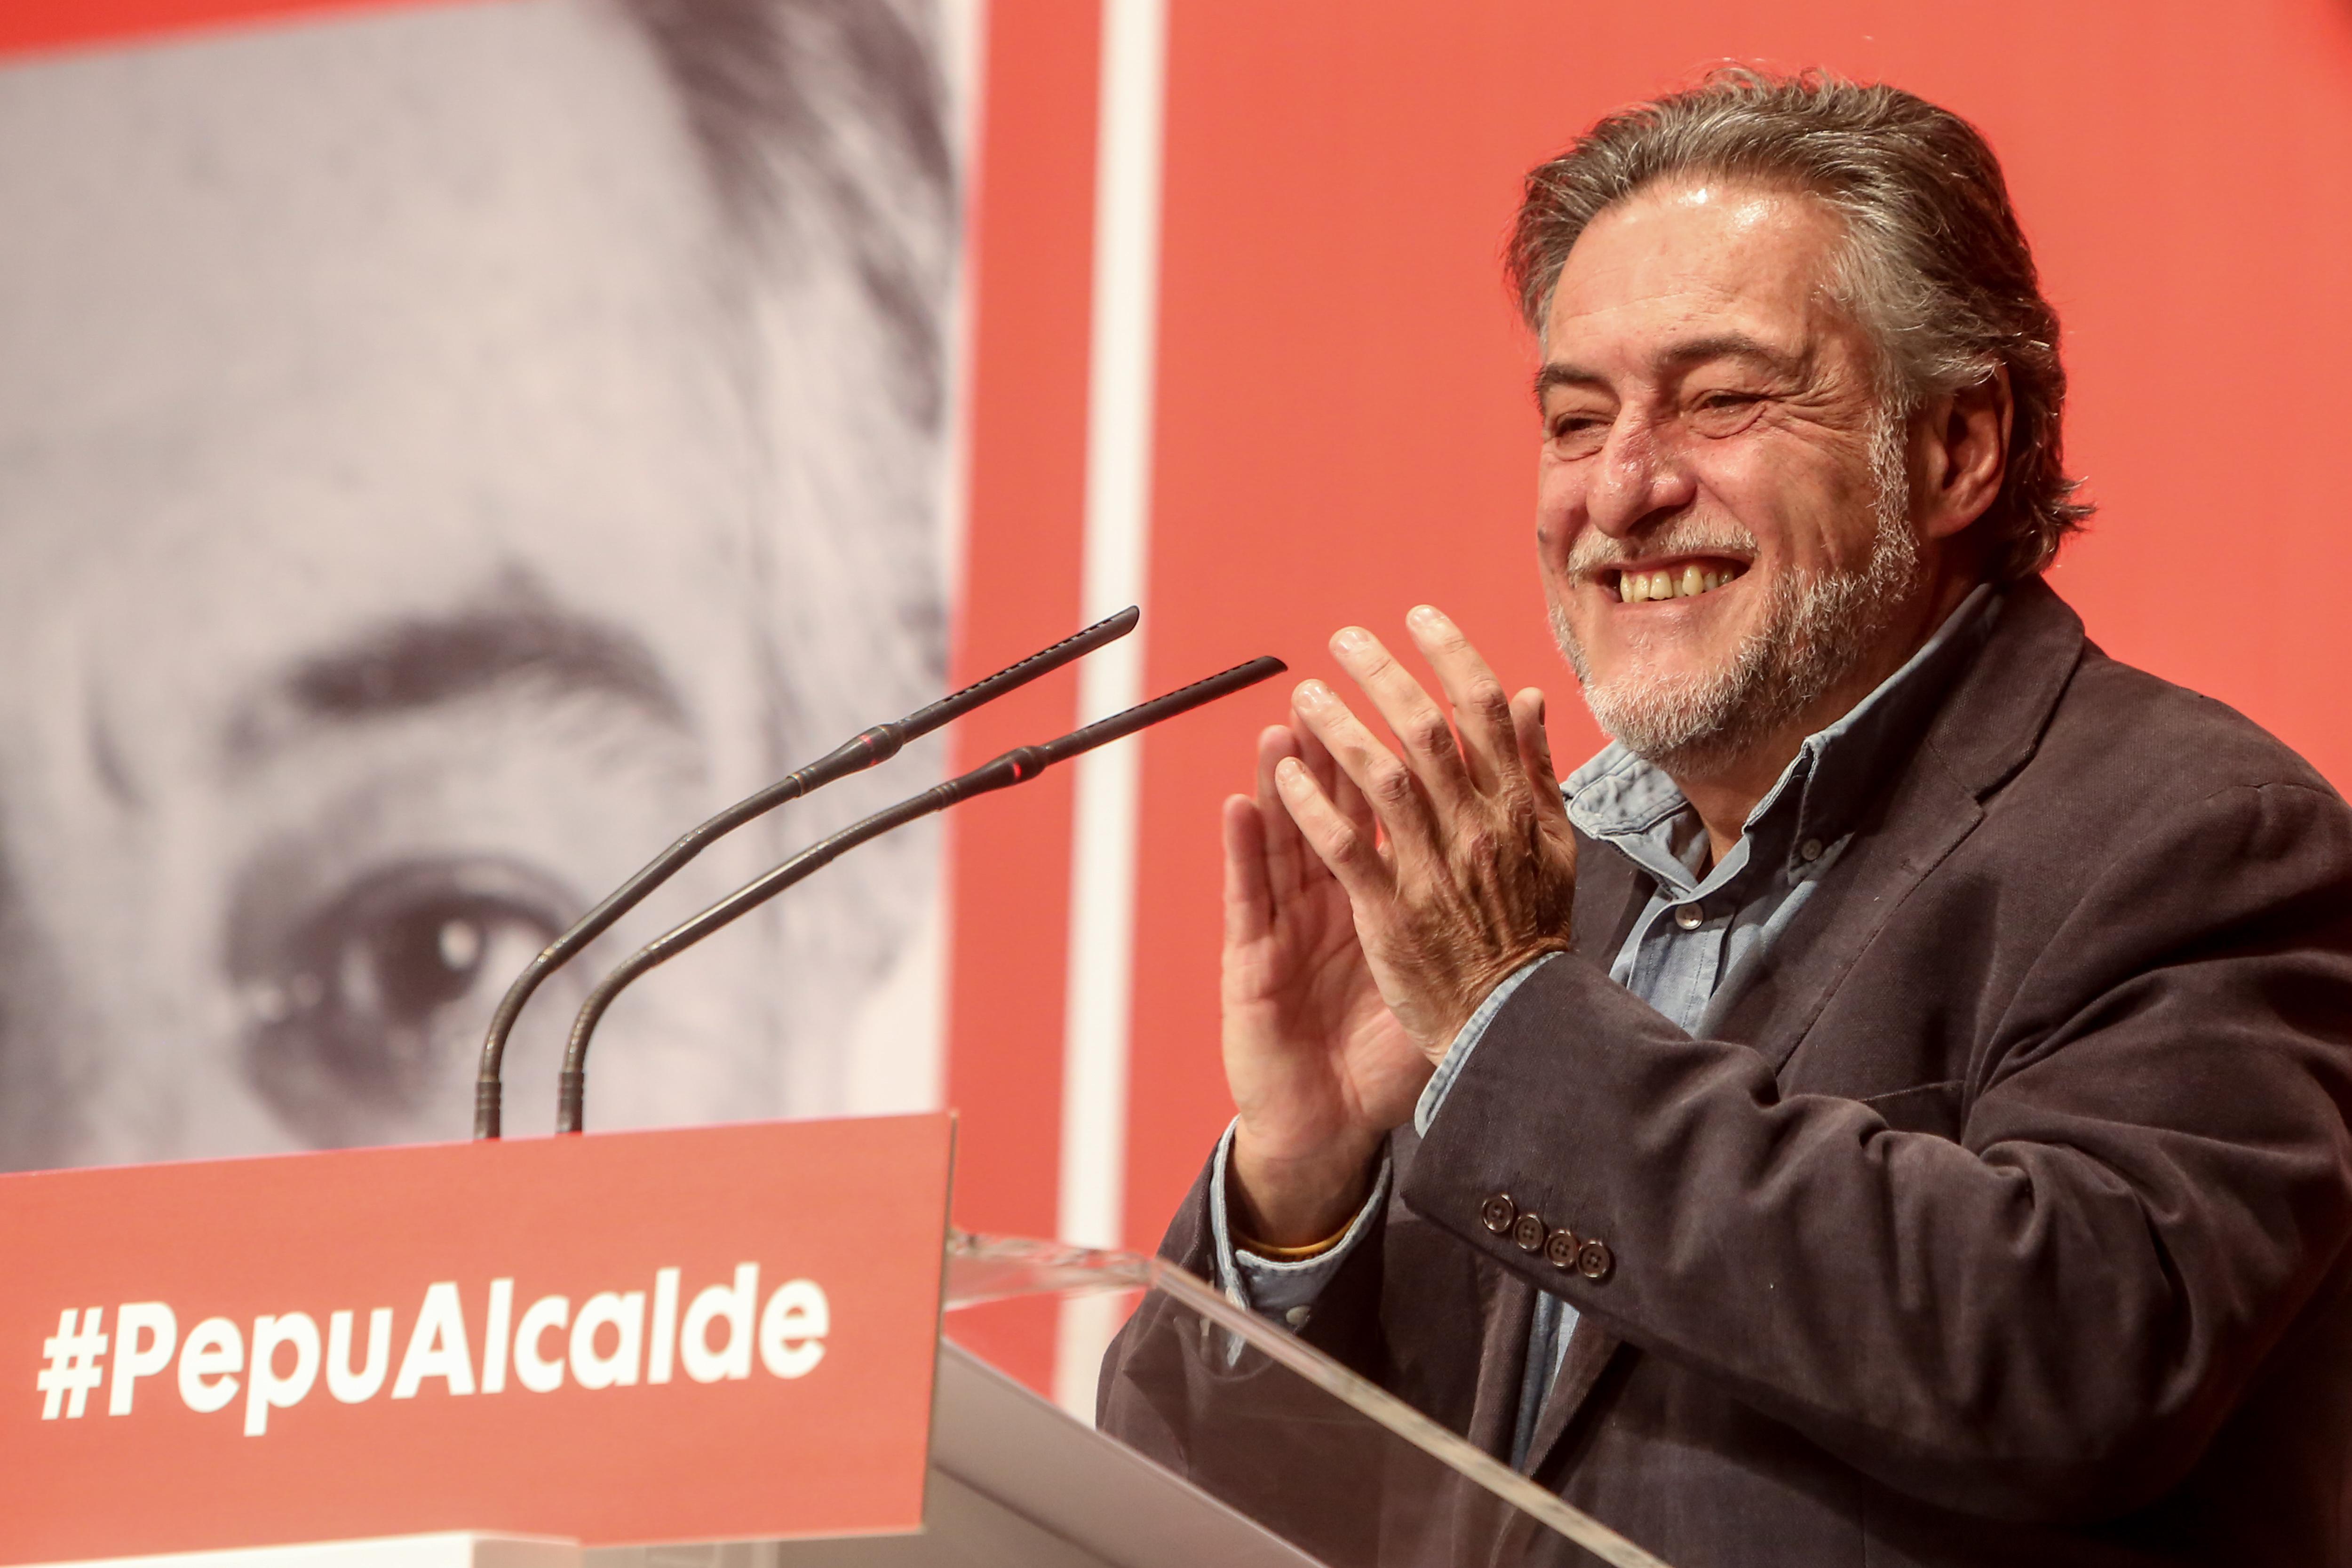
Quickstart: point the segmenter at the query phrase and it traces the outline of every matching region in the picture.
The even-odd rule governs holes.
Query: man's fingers
[[[1339,809],[1368,837],[1377,837],[1378,821],[1360,789],[1339,764],[1302,715],[1295,715],[1294,726],[1302,760]]]
[[[1360,627],[1345,627],[1332,637],[1330,646],[1334,656],[1365,693],[1399,742],[1404,760],[1432,800],[1449,809],[1465,799],[1473,786],[1446,711],[1370,633]],[[1349,767],[1379,810],[1383,802],[1362,773]],[[1323,735],[1345,765],[1349,760],[1343,749],[1329,732]]]
[[[1540,689],[1528,688],[1511,697],[1509,710],[1515,746],[1526,774],[1535,793],[1538,816],[1557,818],[1564,824],[1566,817],[1565,803],[1551,759],[1545,722],[1547,698]]]
[[[1266,821],[1257,804],[1246,795],[1229,795],[1223,804],[1221,822],[1223,856],[1223,938],[1230,948],[1259,940],[1272,928],[1273,898],[1265,867]],[[1287,811],[1277,806],[1277,813],[1287,826]]]
[[[1520,762],[1509,698],[1491,668],[1452,620],[1432,605],[1417,605],[1406,617],[1408,631],[1434,672],[1453,710],[1467,775],[1482,793],[1516,782]]]
[[[1343,773],[1354,783],[1391,845],[1431,851],[1438,836],[1429,797],[1412,768],[1391,752],[1324,682],[1310,679],[1298,686],[1293,705],[1307,729],[1328,750]],[[1352,824],[1349,814],[1332,804],[1335,816]],[[1312,773],[1302,764],[1298,774],[1312,784]],[[1330,795],[1317,785],[1318,795],[1331,805]],[[1457,778],[1456,792],[1465,786]]]
[[[1338,774],[1331,795],[1336,805],[1368,837],[1379,839],[1378,818],[1367,798],[1352,779],[1343,772]],[[1384,842],[1381,846],[1384,854],[1390,847]]]
[[[1337,808],[1303,763],[1294,759],[1286,761],[1276,772],[1285,806],[1309,847],[1316,853],[1353,901],[1382,896],[1388,889],[1390,875],[1373,843]]]
[[[1297,754],[1328,795],[1335,790],[1339,781],[1344,774],[1328,749],[1294,703],[1291,728],[1297,742]]]
[[[1261,857],[1270,889],[1294,889],[1318,863],[1304,843],[1284,804],[1276,778],[1278,764],[1301,753],[1300,737],[1290,727],[1271,725],[1259,733],[1256,763],[1255,804],[1260,824]]]

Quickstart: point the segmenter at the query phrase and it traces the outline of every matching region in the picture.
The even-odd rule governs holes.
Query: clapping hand
[[[1331,639],[1335,656],[1402,744],[1391,752],[1323,682],[1307,680],[1296,690],[1291,723],[1261,735],[1256,796],[1228,799],[1224,818],[1223,1058],[1239,1113],[1233,1167],[1235,1221],[1248,1236],[1278,1246],[1325,1238],[1361,1204],[1380,1142],[1405,1120],[1434,1065],[1487,993],[1530,958],[1568,946],[1576,850],[1543,734],[1543,695],[1532,688],[1509,700],[1483,659],[1444,616],[1424,605],[1407,618],[1411,636],[1437,675],[1447,703],[1442,708],[1368,631],[1347,627]]]

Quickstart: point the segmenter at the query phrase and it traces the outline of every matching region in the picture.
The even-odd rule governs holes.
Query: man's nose
[[[1616,425],[1601,455],[1589,497],[1589,523],[1607,536],[1628,537],[1653,521],[1686,508],[1696,494],[1696,481],[1685,460],[1655,426],[1630,417]]]

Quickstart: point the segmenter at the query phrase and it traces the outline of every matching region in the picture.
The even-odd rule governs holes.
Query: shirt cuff
[[[1424,1137],[1468,1058],[1497,1013],[1519,986],[1543,964],[1559,954],[1546,953],[1526,963],[1494,988],[1482,1002],[1454,1039],[1417,1102],[1413,1118],[1414,1131]]]
[[[1237,1305],[1299,1329],[1307,1321],[1314,1301],[1372,1225],[1385,1205],[1391,1178],[1391,1159],[1384,1142],[1372,1192],[1333,1247],[1307,1259],[1283,1263],[1237,1249],[1228,1217],[1227,1174],[1236,1124],[1229,1124],[1217,1148],[1213,1163],[1209,1197],[1219,1289]]]

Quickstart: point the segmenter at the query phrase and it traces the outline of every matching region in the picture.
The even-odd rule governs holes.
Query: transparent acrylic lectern
[[[959,1233],[950,1239],[939,1431],[934,1441],[933,1510],[956,1468],[1043,1469],[1034,1479],[976,1478],[981,1491],[1059,1484],[1061,1505],[1099,1503],[1100,1521],[1061,1525],[1064,1537],[1093,1537],[1105,1550],[1066,1562],[1254,1563],[1361,1568],[1517,1563],[1666,1568],[1660,1561],[1280,1327],[1236,1305],[1205,1283],[1155,1258]],[[1010,1401],[1013,1385],[984,1365],[989,1342],[1047,1342],[1054,1317],[1087,1297],[1128,1328],[1129,1382],[1113,1433],[1083,1431],[1077,1419],[1022,1389],[1018,1394],[1070,1428],[1057,1456],[1035,1454],[1055,1441],[1003,1405],[996,1434],[957,1432],[954,1407],[971,1405],[973,1379],[1003,1382],[994,1397]],[[1084,1475],[1083,1452],[1094,1455],[1103,1473]]]

